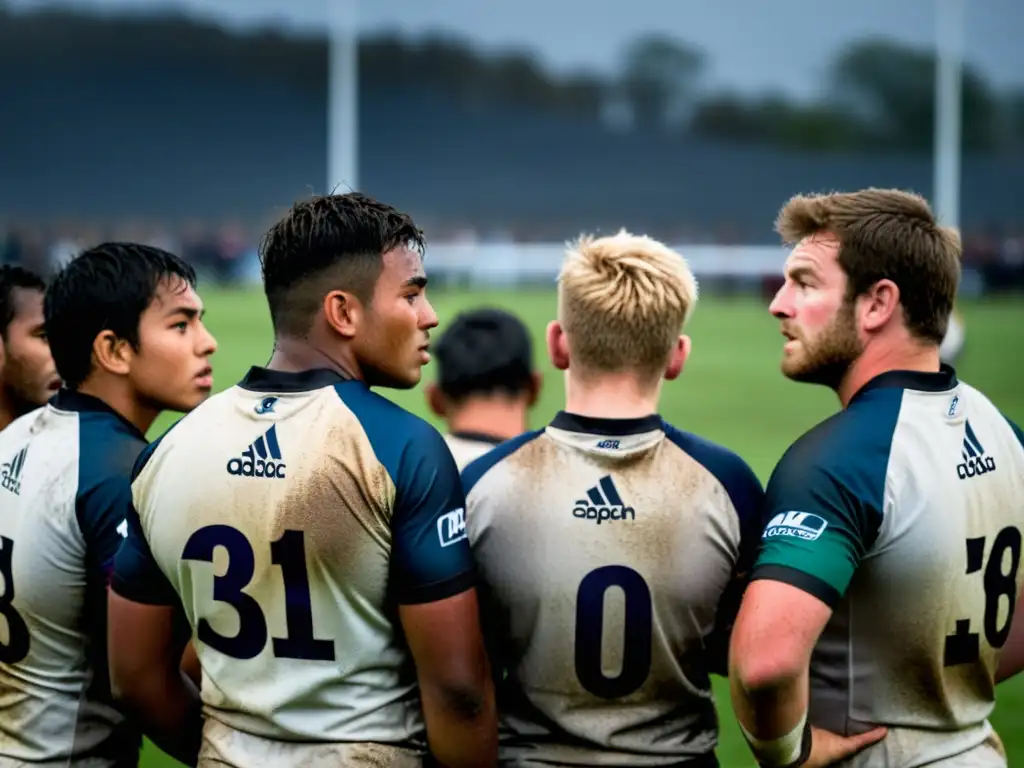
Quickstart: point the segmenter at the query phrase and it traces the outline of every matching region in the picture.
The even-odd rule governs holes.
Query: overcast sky
[[[359,28],[370,31],[396,27],[412,33],[441,29],[455,32],[487,48],[530,48],[553,70],[562,71],[584,68],[612,71],[625,42],[640,34],[659,30],[705,48],[710,58],[709,84],[750,92],[776,88],[807,97],[819,88],[824,66],[843,43],[861,36],[886,35],[926,46],[935,42],[935,3],[949,0],[717,0],[356,0]],[[1024,0],[963,0],[968,9],[965,37],[966,54],[997,86],[1024,85]],[[326,23],[328,2],[343,4],[351,0],[6,0],[15,7],[61,4],[110,9],[165,7],[185,8],[195,13],[243,26],[284,19],[303,28],[322,28]]]

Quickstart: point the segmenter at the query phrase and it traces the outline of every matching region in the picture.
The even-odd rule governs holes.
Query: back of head
[[[939,345],[945,335],[960,279],[961,243],[956,231],[938,224],[927,202],[919,195],[898,190],[870,188],[856,192],[794,197],[781,209],[775,227],[786,243],[794,243],[816,234],[831,234],[839,240],[838,262],[848,278],[847,299],[851,300],[863,294],[879,280],[890,280],[897,286],[907,328],[918,339]]]
[[[100,333],[108,330],[138,349],[140,318],[153,300],[162,280],[177,279],[194,288],[197,278],[192,267],[173,254],[158,248],[134,243],[107,242],[86,250],[67,264],[53,279],[46,293],[45,304],[46,330],[55,364],[66,386],[72,389],[79,387],[89,375],[92,367],[93,342]]]
[[[585,236],[569,246],[559,277],[559,319],[567,337],[573,366],[589,373],[632,372],[645,379],[659,379],[683,327],[692,313],[698,294],[697,282],[682,256],[650,237],[631,234],[623,230],[616,235],[597,238]]]
[[[480,308],[458,314],[432,348],[438,368],[437,384],[442,393],[452,401],[461,401],[473,396],[497,394],[520,395],[531,391],[533,379],[532,345],[528,330],[521,320],[511,313],[497,308]]]
[[[41,277],[27,269],[13,265],[0,265],[0,338],[5,338],[8,328],[15,317],[17,312],[16,295],[16,290],[45,291],[45,283]]]
[[[375,285],[383,267],[383,255],[401,245],[422,253],[425,246],[424,236],[409,216],[358,192],[338,195],[316,196],[296,203],[284,217],[270,228],[262,240],[260,252],[264,285],[275,333],[280,336],[304,337],[308,332],[326,294],[332,290],[349,291],[365,303],[371,302]]]

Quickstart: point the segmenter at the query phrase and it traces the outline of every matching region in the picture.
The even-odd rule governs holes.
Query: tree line
[[[858,39],[841,50],[823,69],[821,99],[810,103],[793,99],[781,91],[755,96],[709,90],[703,83],[709,56],[697,47],[658,33],[640,38],[625,46],[617,72],[609,77],[586,71],[563,76],[547,71],[535,57],[521,51],[483,52],[465,40],[435,32],[413,39],[391,32],[364,37],[359,44],[360,85],[366,93],[378,88],[428,89],[468,110],[514,109],[577,120],[598,121],[617,131],[651,131],[821,151],[930,151],[933,139],[935,53],[930,49],[916,48],[886,39]],[[269,29],[243,35],[184,16],[91,16],[58,9],[16,14],[0,5],[0,68],[15,73],[31,66],[77,66],[86,61],[133,67],[152,62],[224,69],[252,78],[273,78],[301,89],[326,89],[327,47],[324,39],[291,36]],[[998,92],[975,67],[965,64],[963,86],[963,147],[970,152],[1024,151],[1024,88],[1008,93]]]

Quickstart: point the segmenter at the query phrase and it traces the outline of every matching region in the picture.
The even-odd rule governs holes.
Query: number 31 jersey
[[[845,409],[808,432],[782,457],[768,485],[763,545],[752,578],[782,581],[813,594],[834,609],[812,658],[810,719],[814,725],[845,734],[862,732],[877,724],[889,727],[887,738],[850,761],[857,766],[1001,766],[1006,762],[990,744],[988,717],[994,707],[994,676],[1021,588],[1022,532],[1024,528],[1024,448],[1021,434],[980,391],[958,381],[950,367],[935,374],[895,371],[879,375],[860,390]]]
[[[129,514],[129,537],[118,555],[112,588],[127,599],[154,604],[181,604],[191,624],[203,676],[201,690],[206,718],[200,764],[249,765],[363,764],[419,765],[425,737],[414,667],[397,620],[397,604],[436,602],[473,586],[473,567],[464,525],[464,501],[456,467],[439,434],[431,426],[365,387],[327,370],[286,373],[253,368],[241,384],[215,396],[182,419],[141,457],[133,486],[134,514]]]
[[[667,425],[657,415],[635,419],[595,419],[562,412],[545,429],[510,440],[464,468],[462,480],[467,493],[467,524],[481,580],[479,588],[492,663],[506,674],[499,686],[502,761],[512,764],[636,766],[673,765],[716,765],[717,724],[709,673],[724,674],[728,637],[744,575],[756,549],[762,492],[758,479],[739,457],[719,446]]]

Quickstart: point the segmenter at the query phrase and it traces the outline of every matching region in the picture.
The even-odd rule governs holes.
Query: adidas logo
[[[281,479],[285,478],[285,466],[276,433],[276,424],[264,434],[251,443],[242,453],[240,458],[231,458],[227,464],[227,470],[229,474],[243,477],[274,478]]]
[[[582,519],[595,520],[599,526],[603,521],[612,521],[629,519],[635,521],[635,509],[624,504],[610,476],[606,475],[593,487],[587,491],[587,498],[576,501],[572,516]]]
[[[973,430],[968,419],[965,423],[965,433],[963,441],[962,454],[963,461],[957,465],[957,474],[960,479],[966,479],[984,474],[996,470],[996,464],[993,457],[985,455],[985,451]]]
[[[16,495],[20,495],[21,484],[20,479],[21,472],[26,459],[28,446],[24,446],[10,461],[0,465],[0,487]]]

